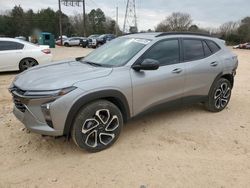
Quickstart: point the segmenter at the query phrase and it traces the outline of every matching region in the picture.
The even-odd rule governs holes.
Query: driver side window
[[[146,53],[143,57],[143,61],[145,59],[153,59],[159,61],[160,65],[160,66],[167,65],[175,64],[180,62],[179,43],[178,39],[174,39],[172,40],[167,40],[159,42],[150,49]]]

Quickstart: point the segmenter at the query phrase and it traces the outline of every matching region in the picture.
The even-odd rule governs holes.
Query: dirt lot
[[[49,137],[44,137],[31,133],[27,133],[20,122],[11,114],[12,108],[11,97],[7,89],[16,73],[10,73],[0,74],[0,187],[120,187],[150,188],[163,187],[249,187],[250,183],[250,69],[250,51],[234,50],[239,56],[240,63],[230,104],[227,109],[220,113],[215,114],[205,111],[202,106],[198,105],[155,113],[129,122],[117,143],[109,149],[99,153],[91,154],[79,150],[72,141],[68,142],[63,138],[56,139]],[[58,48],[53,51],[55,60],[80,56],[89,51],[81,48]]]

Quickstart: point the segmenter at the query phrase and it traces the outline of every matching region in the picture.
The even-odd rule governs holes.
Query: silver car
[[[167,105],[175,101],[177,105],[189,102],[202,102],[209,111],[218,112],[224,109],[229,102],[238,63],[237,57],[225,46],[224,41],[210,36],[188,33],[148,33],[128,35],[118,38],[92,52],[88,56],[72,61],[63,61],[54,64],[34,67],[18,75],[10,87],[14,103],[14,114],[29,130],[43,135],[71,137],[78,146],[92,152],[100,151],[111,146],[118,138],[124,123],[133,117],[161,104]]]
[[[67,47],[74,46],[79,46],[80,45],[80,41],[86,38],[82,37],[70,37],[72,38],[68,38],[64,40],[63,41],[63,45]]]

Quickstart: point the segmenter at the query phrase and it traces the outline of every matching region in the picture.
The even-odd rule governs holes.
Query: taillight
[[[49,49],[43,49],[42,52],[46,54],[50,54],[51,52],[51,50]]]

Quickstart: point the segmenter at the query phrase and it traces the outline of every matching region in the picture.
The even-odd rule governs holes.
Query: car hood
[[[37,66],[26,71],[18,75],[15,79],[13,83],[15,86],[23,90],[54,90],[69,87],[73,85],[77,82],[82,81],[103,77],[108,76],[111,72],[113,68],[99,67],[90,65],[76,61],[69,61],[67,62],[60,62],[54,63],[47,65]]]

